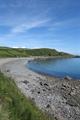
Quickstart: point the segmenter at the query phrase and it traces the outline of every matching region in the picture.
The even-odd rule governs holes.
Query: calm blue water
[[[61,78],[68,75],[69,76],[76,79],[80,79],[80,58],[56,58],[54,59],[40,60],[36,60],[28,63],[27,66],[28,68],[34,71],[44,74],[51,75],[49,76],[61,77]]]

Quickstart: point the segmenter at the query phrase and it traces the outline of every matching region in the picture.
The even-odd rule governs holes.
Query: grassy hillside
[[[70,56],[72,55],[62,52],[58,52],[57,50],[53,49],[42,48],[40,49],[29,49],[15,48],[10,48],[4,47],[0,47],[0,57],[21,57],[34,56]]]
[[[39,109],[35,107],[32,102],[26,99],[20,92],[17,88],[15,84],[12,79],[5,77],[1,72],[0,75],[0,120],[51,120],[49,119],[42,113],[40,112],[42,111],[37,110]]]

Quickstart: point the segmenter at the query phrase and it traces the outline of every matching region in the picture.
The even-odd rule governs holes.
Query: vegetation
[[[44,114],[35,106],[31,100],[25,99],[27,98],[23,95],[21,93],[16,86],[13,80],[5,76],[0,72],[0,120],[50,120],[50,118]],[[0,47],[0,57],[20,57],[37,56],[64,56],[69,57],[73,55],[71,55],[63,52],[59,52],[54,49],[49,49],[45,48],[39,49],[28,49],[16,48],[18,49],[4,47]]]
[[[58,52],[57,50],[53,49],[44,48],[38,49],[29,49],[15,48],[10,48],[4,47],[0,47],[0,57],[21,57],[34,56],[73,56],[70,54],[62,52]]]
[[[41,111],[36,108],[32,102],[26,99],[24,95],[23,96],[17,88],[13,80],[4,76],[1,72],[0,74],[0,120],[50,120],[42,113],[41,112]]]
[[[75,58],[80,58],[80,55],[76,55]]]

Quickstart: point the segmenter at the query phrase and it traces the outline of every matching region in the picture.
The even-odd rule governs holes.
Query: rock
[[[32,98],[32,101],[35,101],[35,98]]]
[[[50,86],[46,83],[44,83],[44,86]]]
[[[63,89],[68,88],[70,87],[68,83],[67,82],[63,82],[62,84],[62,88],[65,88]]]
[[[27,84],[30,83],[26,80],[24,80],[23,83]]]
[[[31,90],[32,94],[34,93],[34,90]]]
[[[5,71],[10,72],[10,70],[8,69]]]
[[[68,76],[65,76],[64,79],[69,80],[73,79],[72,78]]]
[[[36,92],[39,94],[40,94],[40,91]]]
[[[42,82],[40,82],[41,87],[42,86]]]
[[[47,104],[46,108],[50,108],[50,104]]]
[[[44,87],[48,90],[50,91],[50,88],[48,84],[46,83],[44,83]]]
[[[70,93],[72,96],[76,94],[76,91],[73,91]]]
[[[69,97],[66,103],[67,104],[71,106],[75,106],[73,107],[78,106],[77,101],[74,99],[70,97],[70,99]]]
[[[44,88],[43,91],[46,91]]]
[[[76,89],[72,88],[71,91],[71,93],[69,93],[73,96],[76,95]]]

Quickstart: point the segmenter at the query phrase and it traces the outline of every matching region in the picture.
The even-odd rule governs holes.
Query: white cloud
[[[26,48],[26,46],[12,46],[12,48]]]
[[[24,31],[29,30],[33,28],[43,26],[48,22],[51,20],[49,19],[45,19],[43,20],[37,20],[25,23],[24,23],[19,26],[17,26],[12,29],[12,33],[17,33],[26,32]]]
[[[37,28],[42,26],[46,26],[50,20],[49,18],[41,19],[43,18],[40,19],[34,18],[30,20],[25,20],[28,22],[22,21],[20,21],[22,22],[18,24],[18,22],[16,25],[12,25],[10,29],[11,29],[9,33],[7,34],[3,34],[5,35],[0,36],[0,40],[6,40],[11,39],[17,36],[18,36],[19,33],[24,33],[24,32],[29,30],[33,28]]]

